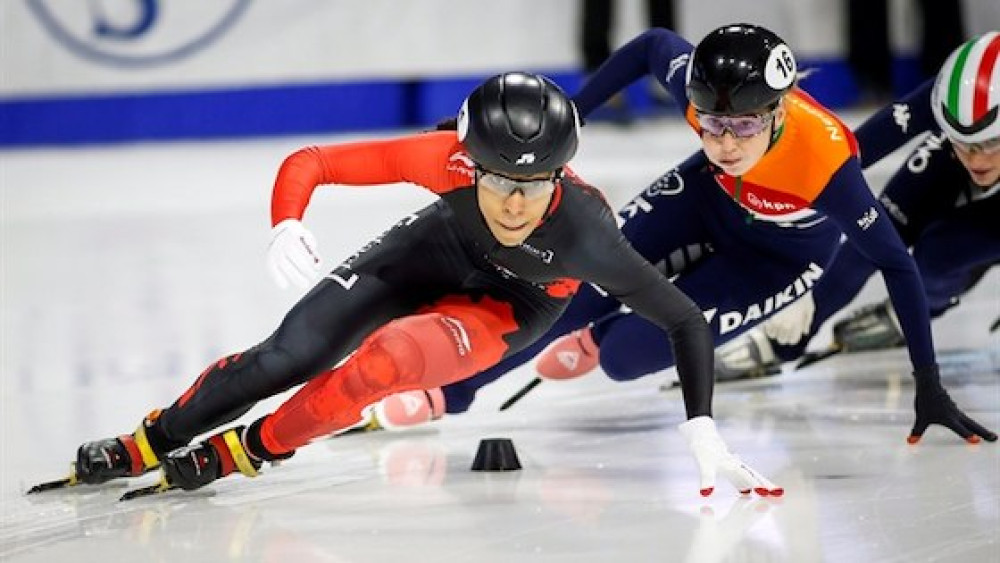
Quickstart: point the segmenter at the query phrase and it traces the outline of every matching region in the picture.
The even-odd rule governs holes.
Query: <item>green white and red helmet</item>
[[[1000,31],[991,31],[961,45],[948,57],[937,76],[932,93],[932,110],[937,123],[950,138],[963,144],[977,144],[1000,138],[1000,65]]]

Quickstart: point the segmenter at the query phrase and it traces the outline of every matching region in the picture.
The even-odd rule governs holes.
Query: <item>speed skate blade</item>
[[[76,467],[75,463],[70,463],[71,468],[69,475],[64,478],[40,483],[33,486],[27,490],[25,494],[35,494],[47,491],[66,488],[78,485],[80,482],[77,476]]]
[[[51,490],[66,488],[77,484],[74,477],[69,477],[60,479],[37,484],[28,489],[25,494],[35,494]]]
[[[153,485],[128,491],[121,496],[119,501],[127,501],[139,498],[163,493],[177,488],[164,480]]]
[[[823,350],[813,352],[809,352],[803,355],[796,365],[794,369],[801,369],[814,364],[837,354],[842,351],[842,347],[831,347]]]

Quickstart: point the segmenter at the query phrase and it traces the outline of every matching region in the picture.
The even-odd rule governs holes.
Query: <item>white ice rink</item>
[[[255,480],[232,476],[196,493],[176,493],[119,504],[123,486],[86,487],[28,497],[22,493],[34,482],[62,477],[81,442],[131,431],[149,409],[170,404],[211,360],[252,345],[269,334],[298,295],[274,288],[264,265],[271,181],[284,155],[301,146],[343,139],[314,137],[231,142],[169,143],[74,149],[0,152],[2,200],[2,433],[0,437],[0,560],[23,562],[172,562],[496,562],[525,561],[828,562],[1000,561],[1000,450],[997,444],[968,445],[942,427],[933,427],[917,447],[904,442],[912,421],[913,387],[903,349],[838,357],[799,372],[716,387],[715,415],[730,447],[787,490],[783,499],[742,498],[724,482],[708,500],[699,497],[696,467],[675,427],[685,418],[678,391],[660,391],[667,374],[618,385],[598,375],[567,382],[546,382],[507,412],[496,407],[534,374],[528,365],[485,390],[471,412],[413,432],[356,435],[320,441]],[[963,303],[934,325],[946,385],[966,412],[994,431],[1000,429],[1000,340],[987,329],[1000,312],[1000,273],[993,271]],[[589,126],[576,168],[619,204],[696,148],[696,139],[674,122],[648,122],[629,129]],[[330,268],[403,214],[431,200],[418,187],[397,186],[368,189],[320,188],[305,218]],[[477,473],[469,469],[480,438],[509,437],[515,445],[524,469],[507,473]],[[857,301],[871,302],[885,294],[877,277]],[[271,399],[240,420],[248,423],[277,405]],[[886,165],[870,174],[876,187],[886,180]],[[150,484],[152,474],[128,485]]]

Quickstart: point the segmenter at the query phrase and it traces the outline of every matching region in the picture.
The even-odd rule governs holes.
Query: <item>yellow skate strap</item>
[[[258,472],[249,459],[238,435],[234,429],[223,433],[223,438],[232,456],[236,466],[242,474],[251,477],[257,476]]]
[[[156,468],[160,463],[158,458],[149,443],[145,430],[145,425],[143,421],[134,433],[134,439],[135,443],[138,448],[145,467],[149,469]]]

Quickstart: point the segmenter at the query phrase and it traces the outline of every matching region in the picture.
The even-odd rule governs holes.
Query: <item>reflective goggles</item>
[[[950,142],[955,149],[964,154],[970,154],[974,152],[980,152],[986,155],[991,155],[1000,151],[1000,137],[977,143],[965,143],[949,137]]]
[[[517,179],[481,169],[478,169],[478,183],[485,188],[499,196],[506,198],[519,190],[526,199],[532,200],[546,197],[553,193],[556,183],[561,176],[561,170],[554,173],[551,177],[542,179]]]
[[[723,116],[696,112],[697,121],[702,131],[716,137],[722,137],[727,129],[737,138],[751,138],[763,133],[772,122],[774,111],[770,111],[763,114],[736,116]]]

